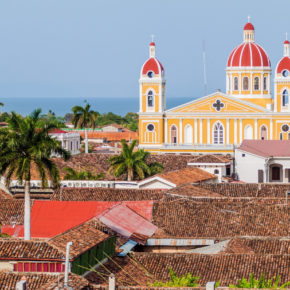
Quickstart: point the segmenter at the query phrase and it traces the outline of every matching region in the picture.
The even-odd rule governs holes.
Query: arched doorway
[[[170,132],[171,134],[171,144],[177,144],[177,129],[175,125],[174,124],[171,128]]]
[[[282,182],[283,180],[283,166],[279,164],[271,164],[270,167],[270,182]]]
[[[188,124],[187,126],[186,124],[185,131],[185,144],[192,144],[193,142],[193,133],[192,126]]]

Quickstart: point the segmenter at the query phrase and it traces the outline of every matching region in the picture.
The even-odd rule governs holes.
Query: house
[[[73,155],[77,154],[79,153],[80,143],[80,134],[77,132],[68,132],[61,129],[54,129],[49,132],[49,135],[57,140],[61,142],[63,148],[67,150]]]
[[[212,174],[214,174],[218,176],[218,181],[221,182],[223,176],[230,176],[231,174],[231,160],[221,155],[200,155],[188,163],[188,166],[192,166],[200,168]]]
[[[235,155],[236,169],[239,179],[245,182],[257,182],[261,183],[266,182],[273,182],[286,183],[290,182],[290,140],[244,140],[240,147],[235,150]]]
[[[186,168],[178,170],[166,172],[164,173],[155,175],[151,177],[145,179],[139,182],[139,188],[144,189],[169,189],[189,183],[217,182],[218,178],[216,175],[212,174],[201,169],[196,167],[191,168]]]

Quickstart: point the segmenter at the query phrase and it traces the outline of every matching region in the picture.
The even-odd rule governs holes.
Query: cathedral
[[[233,153],[234,149],[245,139],[276,140],[290,140],[290,106],[289,102],[290,86],[290,42],[285,38],[283,56],[275,67],[274,78],[273,97],[271,93],[271,76],[272,72],[270,59],[265,51],[255,40],[255,28],[249,21],[243,28],[243,42],[232,51],[228,59],[226,69],[226,94],[218,91],[208,95],[170,109],[166,109],[166,99],[165,90],[166,84],[164,68],[156,56],[156,49],[154,41],[150,43],[148,60],[142,66],[139,82],[139,147],[154,153]]]

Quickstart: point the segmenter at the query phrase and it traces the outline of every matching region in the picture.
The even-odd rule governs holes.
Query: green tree
[[[72,122],[75,128],[80,128],[85,129],[85,153],[88,153],[88,141],[87,128],[95,128],[95,123],[98,113],[94,111],[90,110],[90,105],[85,102],[87,104],[83,107],[79,106],[74,106],[72,109],[74,115],[72,121]]]
[[[70,153],[62,148],[60,142],[49,136],[49,131],[55,127],[50,124],[40,127],[38,126],[41,111],[40,108],[24,119],[13,111],[7,120],[9,126],[0,130],[0,174],[4,176],[6,180],[6,185],[8,188],[13,178],[17,179],[21,186],[24,182],[24,239],[29,241],[31,237],[30,230],[30,184],[32,168],[35,168],[41,179],[43,188],[48,185],[48,176],[54,186],[57,186],[60,178],[59,171],[55,163],[51,160],[51,156],[55,154],[62,157],[66,160],[70,158]]]
[[[237,281],[239,282],[235,285],[231,284],[230,283],[229,288],[256,288],[260,289],[262,288],[267,289],[265,288],[274,289],[283,289],[289,286],[290,286],[290,281],[287,282],[279,287],[280,277],[280,275],[277,275],[277,277],[273,276],[272,278],[267,280],[265,277],[265,273],[264,272],[258,280],[254,278],[254,274],[252,273],[251,272],[249,279],[243,278],[240,280]]]
[[[135,146],[137,141],[135,139],[129,146],[125,140],[121,140],[122,147],[122,151],[120,155],[109,158],[110,167],[109,172],[114,174],[116,177],[120,177],[121,175],[126,174],[128,181],[132,181],[136,175],[141,179],[156,173],[156,171],[161,172],[163,168],[161,164],[156,163],[152,164],[146,164],[147,159],[150,155],[150,153],[142,149],[140,150],[134,151]]]
[[[67,172],[65,176],[64,175],[64,180],[98,180],[104,178],[104,174],[102,173],[95,175],[94,175],[89,171],[84,170],[78,171],[74,170],[73,168],[67,167],[63,169]]]
[[[175,271],[173,271],[172,267],[169,268],[170,276],[170,280],[166,282],[158,281],[153,282],[155,283],[149,284],[149,286],[154,287],[197,287],[200,285],[196,282],[201,278],[198,276],[192,276],[192,274],[191,273],[185,274],[181,276],[178,276]]]

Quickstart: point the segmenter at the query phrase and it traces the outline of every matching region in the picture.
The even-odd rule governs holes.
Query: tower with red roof
[[[283,56],[276,66],[274,84],[274,111],[277,112],[290,112],[289,97],[290,99],[290,43],[286,35],[286,39],[284,42],[284,51]]]

